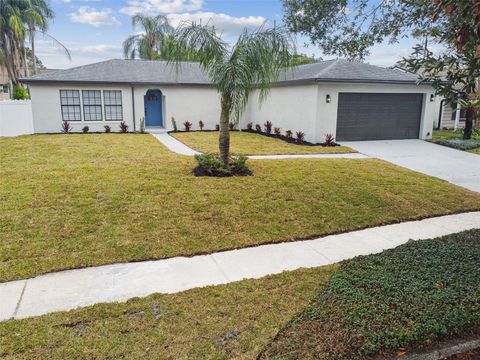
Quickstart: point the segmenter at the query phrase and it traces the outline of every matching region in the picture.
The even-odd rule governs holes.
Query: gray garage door
[[[337,122],[337,141],[372,140],[401,139],[418,138],[421,115],[423,94],[397,94],[375,93],[340,93],[339,96]]]

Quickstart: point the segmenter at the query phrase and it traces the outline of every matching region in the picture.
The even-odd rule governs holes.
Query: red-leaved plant
[[[69,122],[67,121],[63,121],[62,124],[62,130],[61,128],[62,133],[66,134],[71,132],[72,128]]]
[[[253,124],[254,123],[250,122],[248,123],[247,124],[247,130],[251,131],[253,128]]]
[[[120,129],[120,132],[123,133],[127,133],[128,131],[128,125],[124,122],[126,121],[122,121],[122,123],[121,121],[119,125]]]
[[[327,146],[334,146],[335,144],[335,139],[332,133],[327,133],[326,135],[325,133],[325,138],[324,145]]]
[[[277,127],[274,128],[274,133],[276,136],[280,136],[281,134],[281,128]]]
[[[204,126],[204,124],[202,120],[200,120],[198,124],[199,125],[199,129],[202,130],[203,130]]]
[[[187,121],[186,120],[183,124],[184,126],[184,130],[188,132],[189,131],[191,130],[192,124],[191,122]]]
[[[297,144],[302,144],[304,140],[305,134],[305,133],[301,131],[297,131],[296,134],[296,140],[295,140]]]
[[[264,123],[265,132],[268,134],[271,134],[272,130],[272,126],[273,126],[272,122],[268,121]]]
[[[293,136],[293,132],[291,130],[287,130],[285,133],[285,137],[288,139],[291,139]]]

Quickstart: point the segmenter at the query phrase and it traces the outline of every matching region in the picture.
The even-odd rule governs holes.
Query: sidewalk
[[[117,302],[154,293],[174,293],[202,286],[223,284],[249,278],[257,278],[290,270],[320,266],[334,263],[360,255],[375,253],[400,245],[411,239],[415,240],[431,238],[480,227],[480,212],[471,212],[377,227],[310,240],[273,244],[190,257],[177,257],[162,260],[109,265],[64,271],[43,275],[30,279],[0,283],[0,321],[15,318],[22,318],[87,306],[103,302]]]

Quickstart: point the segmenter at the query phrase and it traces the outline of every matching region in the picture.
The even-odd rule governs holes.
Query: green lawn
[[[378,160],[322,159],[301,159],[270,161],[247,161],[255,176],[247,177],[215,178],[192,176],[195,159],[170,153],[152,135],[120,134],[59,135],[38,135],[0,139],[0,240],[0,281],[24,278],[51,271],[119,262],[162,258],[203,253],[267,243],[287,241],[437,215],[480,209],[480,195],[431,177],[425,176]]]
[[[235,154],[244,155],[262,155],[285,154],[315,154],[342,153],[357,152],[350,148],[343,146],[332,147],[312,146],[292,144],[279,139],[272,138],[257,134],[246,132],[234,131],[230,132],[231,140],[231,152]],[[181,132],[171,133],[169,134],[188,146],[198,151],[207,153],[218,152],[218,132]]]
[[[206,287],[171,295],[155,295],[118,304],[102,304],[68,312],[51,314],[39,317],[0,323],[0,358],[5,359],[186,359],[253,359],[276,333],[283,327],[292,316],[306,305],[319,287],[326,283],[336,266],[318,268],[285,273],[256,280],[247,280],[226,285]]]
[[[367,355],[382,354],[426,346],[434,346],[436,342],[455,337],[468,337],[480,328],[480,229],[438,239],[412,242],[381,254],[355,258],[338,265],[288,272],[255,280],[246,280],[225,285],[207,287],[170,295],[156,295],[115,304],[101,304],[81,309],[20,320],[12,320],[0,323],[0,357],[8,359],[51,359],[90,358],[221,359],[233,358],[252,359],[266,350],[269,359],[361,359]]]
[[[467,338],[480,332],[480,229],[431,240],[413,242],[377,255],[356,258],[344,263],[332,277],[328,285],[319,290],[311,303],[290,322],[266,349],[261,358],[268,359],[308,359],[312,358],[353,360],[369,358],[381,354],[380,358],[391,358],[390,354],[413,348],[432,346],[435,342],[457,337]]]

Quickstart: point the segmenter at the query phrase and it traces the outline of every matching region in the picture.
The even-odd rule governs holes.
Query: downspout
[[[135,103],[134,92],[134,88],[133,84],[131,84],[131,88],[132,102],[132,106],[133,124],[133,130],[136,131],[136,127],[135,110]]]
[[[441,121],[443,117],[444,109],[444,107],[445,99],[442,99],[440,105],[439,116],[436,130],[440,130],[441,128]]]

